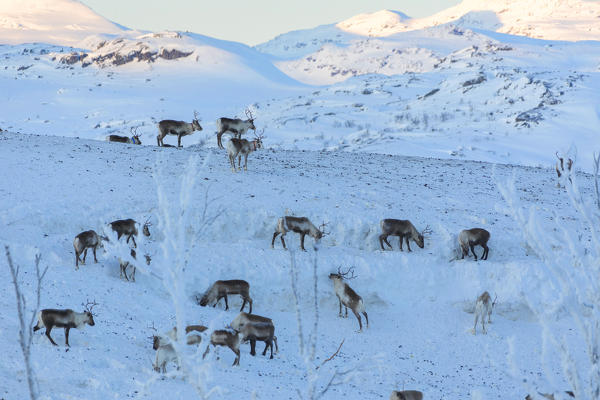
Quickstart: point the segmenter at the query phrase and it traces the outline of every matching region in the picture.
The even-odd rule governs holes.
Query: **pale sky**
[[[264,42],[280,34],[299,29],[311,28],[319,25],[339,22],[357,14],[388,9],[400,11],[412,17],[425,17],[457,4],[461,0],[304,0],[300,1],[278,0],[79,0],[96,12],[112,21],[131,28],[154,31],[169,30],[190,31],[221,39],[231,40],[253,45]]]

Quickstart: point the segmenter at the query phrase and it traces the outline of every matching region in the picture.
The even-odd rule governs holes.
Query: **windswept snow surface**
[[[250,283],[255,313],[273,318],[281,351],[271,360],[259,354],[251,358],[248,345],[242,345],[241,367],[231,367],[234,356],[226,347],[210,354],[209,387],[220,385],[225,399],[251,398],[254,392],[261,399],[295,398],[306,386],[303,361],[299,358],[296,319],[290,287],[290,252],[282,250],[279,240],[272,251],[270,242],[277,218],[287,213],[328,222],[328,234],[316,254],[307,238],[307,253],[295,251],[299,275],[299,294],[307,328],[312,326],[312,262],[317,254],[318,270],[319,333],[316,351],[319,362],[331,356],[341,341],[346,340],[338,355],[323,368],[318,383],[322,388],[334,369],[360,364],[362,372],[344,384],[330,389],[325,399],[387,398],[391,390],[404,387],[422,390],[426,399],[518,399],[534,388],[527,386],[546,372],[557,373],[558,363],[551,362],[542,370],[540,327],[523,300],[522,293],[535,293],[548,283],[539,281],[538,272],[545,266],[526,249],[512,220],[507,216],[495,182],[514,176],[523,205],[534,205],[545,218],[559,217],[570,230],[573,212],[563,191],[556,188],[553,170],[462,161],[358,153],[274,150],[266,148],[250,155],[248,173],[231,174],[224,152],[200,146],[178,149],[127,145],[79,139],[1,132],[0,157],[5,174],[0,182],[1,222],[0,242],[9,245],[19,266],[30,308],[34,283],[32,256],[36,250],[43,254],[42,266],[49,266],[41,297],[41,307],[80,309],[87,299],[97,301],[95,326],[70,332],[71,349],[65,353],[63,329],[54,329],[52,334],[59,346],[54,348],[40,330],[33,339],[32,356],[43,399],[192,398],[195,391],[179,377],[160,378],[150,367],[154,356],[150,335],[170,329],[175,324],[174,311],[159,277],[168,264],[159,256],[162,237],[157,221],[157,183],[163,188],[164,195],[179,203],[180,178],[191,156],[198,156],[201,166],[190,202],[201,213],[207,188],[212,211],[223,208],[222,216],[200,233],[192,220],[188,231],[194,238],[185,275],[185,309],[188,323],[202,323],[214,329],[225,327],[237,314],[241,302],[237,296],[230,296],[230,310],[198,307],[194,298],[216,279],[245,279]],[[138,250],[151,254],[154,261],[147,274],[138,271],[136,284],[119,279],[116,256],[99,251],[97,265],[89,253],[86,264],[75,272],[72,240],[77,233],[91,228],[100,232],[109,221],[129,217],[142,221],[150,217],[152,235],[148,240],[138,237]],[[0,346],[4,354],[0,369],[0,397],[9,400],[28,397],[19,345],[14,293],[5,258],[0,256]],[[327,275],[340,267],[354,267],[357,278],[348,282],[363,297],[369,317],[370,327],[359,334],[355,318],[337,318],[338,305]],[[408,218],[421,230],[428,224],[433,230],[422,250],[413,244],[411,253],[398,251],[397,240],[392,240],[394,251],[379,251],[379,220],[386,217]],[[471,259],[454,261],[457,231],[475,226],[491,231],[489,261],[476,262]],[[484,289],[499,296],[488,335],[471,335],[474,300]],[[574,341],[570,318],[558,313],[552,330]],[[298,250],[299,238],[290,233],[286,238],[289,248]],[[591,180],[582,174],[583,195],[591,194]],[[558,379],[539,390],[567,387]],[[204,345],[200,345],[195,363],[200,364]],[[515,346],[509,352],[508,338]]]

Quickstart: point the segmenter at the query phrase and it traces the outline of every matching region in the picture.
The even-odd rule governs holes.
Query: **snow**
[[[319,321],[316,362],[320,364],[345,340],[339,354],[322,368],[316,385],[321,389],[335,369],[359,365],[357,375],[328,392],[324,398],[387,398],[393,389],[421,389],[427,399],[487,399],[524,398],[527,392],[565,390],[555,355],[541,342],[541,326],[528,302],[544,305],[554,288],[539,278],[545,266],[525,244],[498,191],[497,183],[514,176],[522,205],[538,211],[543,226],[551,227],[556,217],[574,233],[576,214],[563,191],[556,187],[555,152],[577,147],[576,170],[590,171],[593,151],[598,151],[600,44],[596,40],[597,4],[577,1],[468,1],[429,18],[411,19],[398,12],[387,10],[308,30],[289,32],[255,48],[188,32],[145,32],[122,29],[76,1],[6,1],[0,4],[0,163],[5,174],[0,182],[0,243],[9,245],[20,268],[30,308],[33,288],[32,259],[37,250],[50,268],[42,292],[42,308],[81,308],[81,302],[97,300],[96,326],[70,333],[70,351],[65,351],[62,329],[51,332],[59,347],[53,347],[40,331],[34,336],[33,361],[43,398],[196,398],[194,388],[178,372],[164,377],[151,370],[154,354],[149,336],[175,326],[175,309],[160,276],[181,255],[162,253],[170,244],[159,221],[169,203],[177,216],[183,201],[190,219],[185,227],[170,226],[171,232],[185,233],[185,285],[181,293],[187,323],[204,324],[211,330],[224,328],[237,314],[242,300],[231,295],[230,310],[198,307],[195,298],[217,279],[244,279],[250,282],[255,312],[273,319],[281,351],[272,359],[249,356],[248,344],[242,346],[241,367],[232,368],[233,353],[222,347],[202,361],[207,335],[199,348],[188,349],[194,365],[207,367],[209,386],[221,385],[223,398],[293,399],[308,386],[304,362],[298,354],[297,320],[290,285],[290,255],[296,258],[299,294],[305,330],[312,326],[312,267],[316,254]],[[150,239],[138,238],[139,252],[153,256],[150,267],[139,266],[136,284],[120,280],[117,257],[127,255],[129,247],[114,240],[75,272],[72,239],[83,230],[103,231],[109,221],[125,218],[152,222]],[[0,257],[0,347],[6,356],[0,366],[0,399],[28,397],[19,345],[14,293],[4,257]],[[243,117],[249,108],[266,147],[248,156],[249,172],[232,174],[225,152],[216,148],[215,120],[220,117]],[[327,274],[352,266],[358,278],[347,282],[363,297],[371,326],[358,334],[356,320],[337,318],[338,304]],[[308,252],[298,252],[299,238],[292,232],[285,239],[291,252],[269,246],[278,216],[305,216],[330,231],[316,251],[307,237]],[[423,250],[413,244],[411,252],[379,250],[379,221],[384,218],[410,219],[418,229],[433,228]],[[456,233],[477,226],[491,231],[489,261],[456,260]],[[155,147],[158,122],[163,119],[191,120],[197,110],[203,130],[182,138],[183,149]],[[471,335],[475,299],[485,290],[499,297],[488,335]],[[551,328],[584,353],[571,317],[558,308]],[[141,133],[142,146],[104,142],[107,134],[129,135],[133,126]],[[220,215],[211,225],[200,225],[207,192],[211,211]],[[179,186],[195,178],[198,183],[187,204]],[[578,172],[585,199],[592,194],[591,176]],[[199,157],[200,170],[190,170],[189,157]]]

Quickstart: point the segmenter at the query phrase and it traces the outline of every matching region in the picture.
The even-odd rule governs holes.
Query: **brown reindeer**
[[[383,243],[387,244],[391,249],[392,247],[387,238],[390,236],[399,236],[399,246],[401,251],[403,251],[403,240],[404,238],[409,252],[411,251],[410,247],[409,240],[413,240],[420,248],[424,248],[424,236],[432,232],[427,226],[423,232],[419,232],[409,220],[385,219],[380,222],[382,233],[379,237],[380,246],[382,250],[385,250]]]
[[[458,240],[462,251],[462,255],[461,259],[464,259],[465,255],[469,255],[469,247],[474,257],[475,261],[477,261],[477,256],[474,250],[474,246],[479,245],[484,249],[481,258],[483,260],[487,260],[488,256],[489,249],[487,243],[490,237],[490,234],[487,230],[479,228],[473,228],[468,230],[463,230],[459,233]]]
[[[238,294],[242,297],[243,301],[240,311],[242,312],[247,302],[249,305],[249,313],[252,313],[252,306],[253,302],[249,294],[249,283],[243,280],[218,280],[210,287],[198,302],[198,305],[205,306],[213,302],[213,307],[215,307],[221,298],[224,298],[226,307],[225,310],[229,310],[227,294]]]
[[[76,270],[79,269],[78,265],[80,261],[84,265],[86,257],[88,248],[92,248],[93,250],[94,261],[97,263],[96,251],[97,247],[101,244],[99,234],[92,230],[82,232],[76,236],[73,242],[76,258]],[[83,252],[83,260],[80,259],[80,256]]]
[[[391,395],[390,396],[389,400],[422,400],[423,398],[423,393],[419,391],[413,390],[405,390],[401,391],[393,391]]]
[[[137,245],[135,239],[138,235],[138,230],[137,226],[138,224],[135,220],[131,219],[126,219],[122,220],[117,220],[110,223],[111,229],[117,233],[117,239],[120,239],[124,234],[127,238],[125,243],[129,243],[130,238],[133,242],[135,248]],[[149,221],[147,221],[143,224],[142,231],[145,237],[150,237],[149,226],[151,226]]]
[[[327,234],[322,231],[326,224],[321,224],[321,230],[314,226],[308,218],[304,217],[285,216],[278,219],[277,225],[272,240],[271,248],[274,248],[274,245],[276,237],[281,234],[280,238],[284,249],[287,249],[285,243],[284,236],[290,231],[292,231],[300,234],[300,246],[303,251],[305,251],[304,244],[304,239],[307,234],[312,237],[317,241]]]
[[[237,333],[241,333],[243,342],[250,341],[251,345],[251,350],[250,354],[253,356],[256,354],[255,349],[256,341],[264,341],[266,345],[262,355],[264,356],[269,348],[271,349],[270,359],[273,359],[273,341],[276,347],[276,352],[278,352],[277,338],[274,334],[274,325],[272,320],[268,318],[252,314],[242,312],[231,322],[230,327]]]
[[[219,148],[223,148],[221,136],[226,132],[231,132],[237,139],[241,139],[241,135],[246,133],[250,129],[256,131],[254,124],[254,118],[250,109],[246,109],[245,112],[247,120],[237,119],[233,119],[224,117],[217,119],[216,123],[217,133],[217,143]]]
[[[70,309],[45,309],[40,311],[37,317],[38,321],[33,330],[35,332],[43,327],[46,328],[45,334],[53,345],[57,345],[50,335],[51,331],[53,327],[60,327],[64,328],[66,346],[70,347],[68,339],[69,339],[69,332],[71,328],[82,329],[85,324],[92,326],[96,325],[93,319],[92,309],[97,303],[88,301],[86,305],[84,305],[85,311],[81,313],[75,312]]]
[[[163,140],[165,136],[170,135],[176,135],[178,138],[178,147],[181,147],[181,138],[184,136],[191,135],[195,131],[202,131],[202,128],[199,122],[198,117],[198,113],[194,110],[194,118],[192,122],[188,123],[183,121],[167,120],[161,120],[158,124],[159,133],[157,137],[157,142],[158,146],[163,146]]]
[[[368,316],[366,312],[362,298],[347,284],[343,281],[344,278],[349,279],[355,278],[352,268],[345,272],[343,274],[338,267],[338,273],[330,273],[329,278],[333,283],[335,293],[339,301],[339,317],[342,317],[342,304],[345,308],[345,316],[347,319],[348,313],[348,308],[350,308],[358,320],[359,326],[359,332],[362,332],[362,324],[360,314],[361,312],[364,316],[367,324],[367,329],[369,324],[368,320]],[[353,274],[349,278],[348,276],[349,272]]]
[[[137,133],[137,127],[133,127],[129,129],[131,130],[132,136],[130,137],[115,135],[110,135],[106,137],[106,140],[110,142],[116,142],[141,145],[140,135],[138,134]]]
[[[213,347],[220,346],[225,346],[231,349],[236,355],[236,357],[232,365],[233,366],[239,365],[240,357],[240,352],[239,348],[242,338],[242,332],[231,332],[227,330],[215,330],[211,335],[210,343]],[[203,360],[209,352],[210,348],[210,345],[207,345],[206,349],[203,355]]]

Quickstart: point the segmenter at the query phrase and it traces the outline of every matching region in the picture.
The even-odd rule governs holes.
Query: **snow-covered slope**
[[[249,344],[241,345],[241,367],[232,367],[233,353],[224,347],[209,356],[208,387],[222,386],[224,399],[252,398],[271,399],[293,398],[308,385],[303,360],[299,357],[296,318],[290,286],[290,252],[269,248],[277,218],[287,213],[330,223],[317,257],[319,329],[316,351],[318,365],[333,354],[342,340],[346,339],[338,355],[319,370],[318,389],[322,389],[335,369],[361,365],[357,375],[330,390],[324,399],[386,399],[393,388],[421,389],[427,399],[524,398],[528,389],[546,391],[567,386],[555,377],[551,385],[531,388],[522,378],[557,372],[559,363],[542,363],[540,328],[521,296],[523,292],[537,293],[544,285],[537,272],[545,266],[521,243],[519,231],[505,212],[494,180],[515,176],[521,201],[544,212],[555,210],[570,230],[574,213],[564,193],[556,187],[554,170],[463,161],[338,152],[260,150],[250,156],[248,173],[231,174],[225,152],[193,146],[180,150],[66,138],[0,132],[0,160],[6,173],[0,183],[0,243],[9,245],[19,266],[29,307],[33,300],[32,258],[36,248],[43,254],[42,266],[49,266],[41,295],[41,307],[81,309],[86,300],[97,301],[95,326],[70,332],[70,349],[65,353],[63,329],[51,331],[59,347],[53,347],[41,331],[35,334],[31,358],[39,379],[41,398],[84,398],[89,400],[130,397],[144,399],[195,398],[194,389],[179,376],[161,379],[150,367],[154,357],[150,335],[168,330],[175,324],[173,306],[160,278],[171,261],[160,256],[164,238],[156,216],[160,209],[155,187],[159,183],[168,208],[180,205],[180,177],[186,170],[188,156],[200,156],[202,168],[193,172],[198,185],[187,201],[192,216],[201,218],[207,187],[210,215],[221,209],[221,216],[201,231],[193,218],[185,230],[191,244],[182,297],[187,323],[204,324],[213,329],[223,328],[236,316],[241,303],[237,296],[229,296],[230,309],[197,306],[195,296],[216,279],[245,279],[250,283],[255,313],[273,318],[280,350],[274,359],[249,355]],[[89,253],[86,264],[74,271],[73,236],[88,228],[100,231],[108,221],[130,217],[153,222],[150,239],[138,238],[138,251],[151,254],[153,261],[146,275],[138,270],[136,284],[121,280],[115,254],[99,252],[97,265]],[[4,254],[0,259],[0,348],[4,354],[0,369],[0,397],[12,400],[28,397],[20,351],[13,289]],[[338,304],[327,274],[353,266],[357,277],[348,283],[364,298],[370,327],[359,334],[355,318],[338,318]],[[429,225],[433,230],[422,250],[413,245],[412,253],[398,251],[397,240],[391,241],[395,251],[379,251],[380,218],[409,218],[420,230]],[[491,231],[489,261],[467,260],[449,262],[454,256],[456,231],[476,225]],[[312,328],[312,239],[307,238],[308,253],[297,252],[298,286],[305,330]],[[484,289],[499,296],[488,334],[472,336],[474,300]],[[560,312],[549,328],[569,341],[573,337],[572,320]],[[204,344],[193,350],[195,365],[203,365]],[[286,238],[289,248],[298,249],[299,238],[291,233]],[[589,177],[581,176],[585,197],[592,193]],[[518,366],[520,376],[510,376],[511,362]]]
[[[392,30],[388,34],[396,32],[394,30],[398,24],[410,19],[407,15],[398,11],[386,10],[383,10],[373,13],[360,14],[358,15],[336,24],[336,27],[342,30],[356,34],[366,36],[385,36],[388,30]]]
[[[1,0],[0,5],[0,44],[16,44],[37,42],[61,45],[75,45],[88,36],[98,34],[121,34],[123,29],[99,15],[78,1],[74,0]]]

